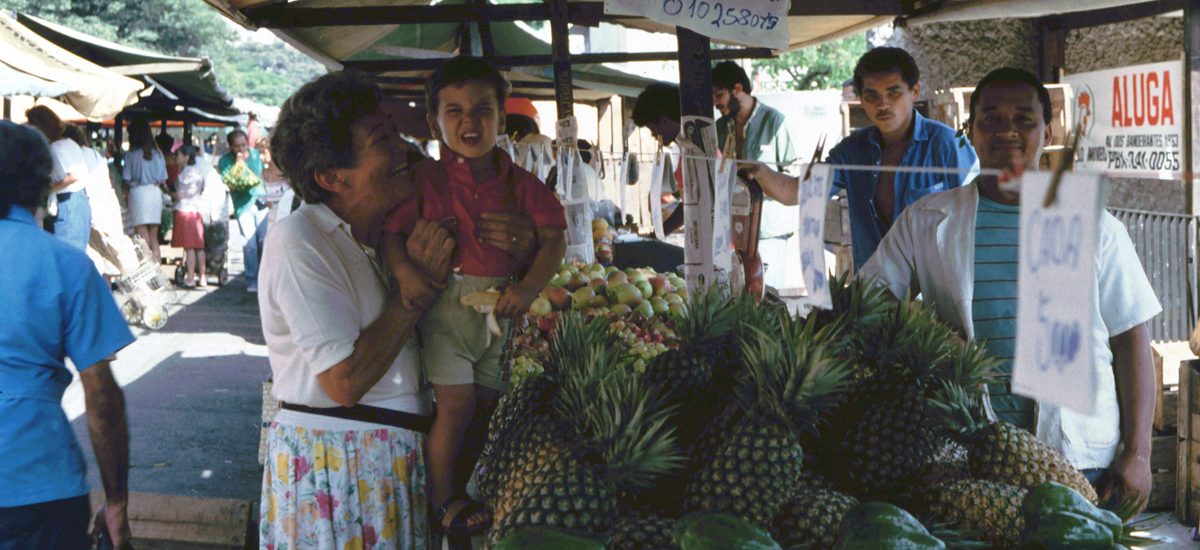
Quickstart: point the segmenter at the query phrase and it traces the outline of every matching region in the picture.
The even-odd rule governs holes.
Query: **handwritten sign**
[[[651,215],[652,225],[656,239],[662,241],[667,239],[663,227],[662,202],[663,177],[665,170],[665,164],[667,160],[667,156],[664,151],[660,150],[655,155],[654,162],[651,173],[651,183],[649,205]]]
[[[830,165],[825,164],[817,164],[812,167],[811,179],[799,183],[798,195],[799,221],[798,233],[803,280],[807,294],[801,301],[816,308],[831,309],[832,305],[828,281],[828,274],[825,258],[824,238],[825,228],[824,222],[830,187],[832,182]]]
[[[1103,171],[1107,173],[1166,172],[1180,172],[1183,160],[1183,128],[1185,112],[1183,89],[1186,74],[1181,61],[1170,61],[1065,76],[1063,80],[1070,85],[1074,94],[1074,119],[1082,128],[1076,163],[1077,168]]]
[[[683,197],[685,242],[685,280],[690,291],[697,291],[728,278],[728,271],[718,275],[714,261],[713,237],[714,233],[714,203],[717,168],[715,159],[716,147],[716,133],[713,119],[709,117],[686,116],[681,119],[681,131],[679,142],[682,151]]]
[[[1102,176],[1074,173],[1064,174],[1058,192],[1059,199],[1049,209],[1041,206],[1052,174],[1028,173],[1022,178],[1021,191],[1017,331],[1012,390],[1041,402],[1057,404],[1090,415],[1095,407],[1096,384],[1092,333],[1096,294],[1095,251],[1097,246],[1100,215],[1104,200],[1106,183]]]
[[[576,144],[578,129],[577,119],[573,116],[565,118],[558,120],[556,124],[556,143],[560,145],[557,149],[557,188],[560,195],[570,198],[574,196],[575,173],[574,162],[578,151],[572,146],[563,147],[562,144]]]
[[[786,0],[604,0],[605,14],[641,16],[666,25],[683,27],[709,37],[749,46],[761,46],[779,50],[787,49],[789,42],[787,18],[790,3]]]

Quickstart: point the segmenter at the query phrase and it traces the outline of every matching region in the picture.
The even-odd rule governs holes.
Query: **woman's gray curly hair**
[[[317,183],[315,175],[319,172],[335,169],[351,167],[355,161],[351,128],[354,123],[378,110],[382,97],[381,89],[363,74],[350,71],[341,71],[324,75],[303,85],[283,105],[270,141],[270,145],[274,161],[290,182],[296,193],[307,203],[321,203],[329,199],[332,194]]]

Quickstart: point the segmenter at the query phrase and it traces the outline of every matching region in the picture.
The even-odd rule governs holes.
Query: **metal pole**
[[[567,0],[546,0],[550,8],[552,41],[552,53],[558,120],[573,116],[573,95],[572,74],[570,60],[567,13]]]
[[[698,154],[703,157],[715,156],[718,148],[713,113],[710,43],[707,37],[678,26],[676,30],[679,56],[681,111],[681,129],[677,139],[687,154],[690,145],[692,155]],[[687,285],[690,290],[695,291],[717,283],[713,249],[715,182],[714,163],[685,154],[681,160],[684,165],[683,200],[683,209],[685,238],[684,253]]]

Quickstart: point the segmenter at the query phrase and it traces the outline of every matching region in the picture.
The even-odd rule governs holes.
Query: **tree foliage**
[[[233,95],[269,105],[279,105],[300,85],[323,71],[321,65],[279,40],[263,43],[248,37],[248,33],[228,22],[202,0],[0,0],[0,7],[28,14],[60,24],[81,32],[121,44],[170,55],[208,58],[213,62],[220,84]]]
[[[764,88],[778,90],[807,90],[840,89],[843,82],[853,76],[853,69],[859,57],[868,50],[865,35],[859,34],[819,45],[788,52],[774,59],[753,60],[752,65],[754,71],[765,75]]]

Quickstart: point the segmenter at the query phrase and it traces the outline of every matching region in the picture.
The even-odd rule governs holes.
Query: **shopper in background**
[[[91,208],[91,226],[87,252],[100,273],[108,280],[120,275],[124,267],[132,268],[137,259],[132,243],[125,234],[121,208],[112,182],[108,163],[102,154],[94,149],[85,131],[77,125],[68,124],[64,134],[80,146],[87,169],[86,195]]]
[[[218,160],[218,170],[223,180],[230,188],[236,222],[243,244],[244,271],[247,284],[247,292],[257,292],[257,278],[266,231],[268,212],[264,196],[266,192],[262,182],[263,164],[257,149],[251,147],[245,130],[236,129],[226,135],[229,151]]]
[[[148,122],[144,120],[135,120],[128,126],[130,150],[124,157],[122,176],[128,191],[128,210],[136,233],[149,247],[154,261],[158,262],[161,258],[158,239],[158,230],[162,220],[164,186],[168,176],[164,157],[154,141]]]
[[[191,145],[184,145],[177,148],[174,154],[176,164],[181,167],[174,194],[174,219],[172,239],[173,246],[184,249],[184,273],[183,287],[207,287],[204,229],[201,211],[205,206],[201,199],[206,186],[220,183],[215,171],[203,164],[198,148]]]
[[[53,182],[51,186],[57,208],[53,229],[55,236],[82,251],[86,250],[90,234],[92,212],[85,193],[88,179],[88,169],[79,145],[64,135],[66,125],[54,112],[44,105],[36,105],[25,112],[28,122],[42,132],[49,142],[54,161]]]

